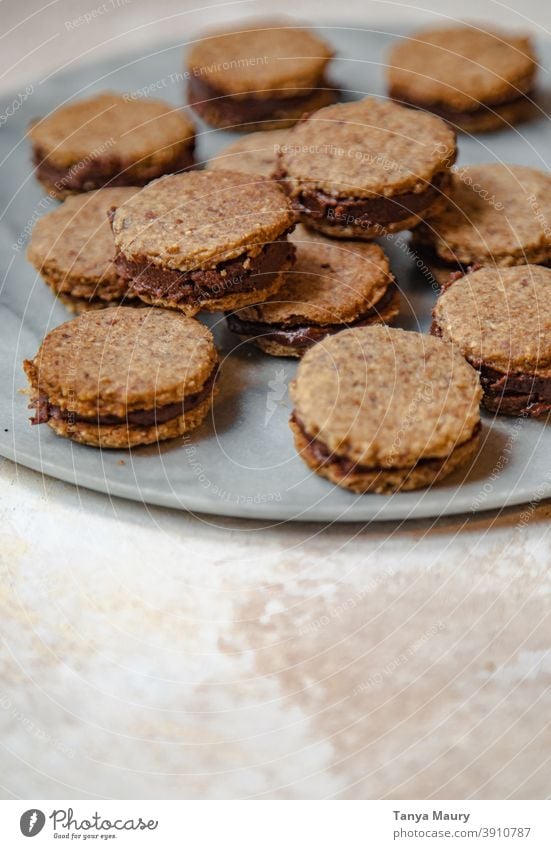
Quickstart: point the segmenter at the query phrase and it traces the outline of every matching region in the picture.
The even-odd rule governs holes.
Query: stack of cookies
[[[549,229],[551,176],[522,166],[484,165],[456,169],[457,133],[497,129],[529,116],[536,64],[529,40],[464,26],[422,32],[395,45],[388,59],[389,100],[373,97],[343,104],[329,74],[332,46],[302,25],[280,19],[207,34],[193,43],[187,55],[187,109],[131,95],[106,92],[65,106],[34,122],[29,131],[37,179],[62,205],[37,222],[27,256],[56,296],[79,316],[48,334],[35,357],[25,362],[37,424],[45,422],[58,434],[93,446],[121,448],[180,436],[203,422],[216,392],[218,357],[211,332],[199,321],[201,312],[222,312],[232,333],[271,356],[302,358],[291,391],[294,407],[290,424],[298,452],[313,472],[355,492],[390,492],[430,485],[474,459],[480,445],[480,403],[494,413],[540,416],[551,410],[551,320],[546,289],[551,287],[551,238]],[[400,312],[400,288],[381,244],[373,240],[411,229],[413,245],[445,285],[434,311],[431,336],[389,328]],[[196,134],[191,112],[213,127],[247,132],[199,169],[194,158]]]

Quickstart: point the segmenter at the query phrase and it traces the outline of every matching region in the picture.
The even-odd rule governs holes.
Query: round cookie
[[[504,266],[522,265],[527,263],[544,264],[551,262],[551,175],[534,169],[516,165],[482,164],[461,167],[453,173],[449,205],[428,223],[416,228],[411,244],[428,258],[429,264],[447,267],[450,271],[462,270],[474,264]]]
[[[284,283],[278,293],[262,303],[244,308],[227,316],[228,327],[243,339],[251,341],[266,353],[277,356],[300,357],[312,346],[328,335],[337,333],[347,327],[355,327],[391,321],[399,312],[399,293],[389,267],[388,259],[381,248],[373,242],[338,242],[307,230],[301,224],[290,237],[296,248],[296,261],[292,270],[284,273]]]
[[[280,154],[277,176],[283,178],[303,224],[333,237],[370,239],[377,235],[413,228],[424,218],[434,215],[443,207],[449,182],[449,168],[456,156],[455,134],[447,124],[434,116],[399,106],[391,102],[368,97],[360,101],[335,105],[319,111],[293,128]]]
[[[229,170],[258,175],[267,178],[272,177],[276,169],[278,153],[288,137],[288,130],[273,130],[271,131],[252,133],[243,137],[231,144],[206,163],[207,170]]]
[[[207,414],[213,400],[218,359],[211,332],[197,321],[171,311],[118,307],[99,311],[88,312],[56,328],[46,336],[35,358],[23,363],[31,388],[31,406],[37,410],[32,424],[46,423],[59,435],[89,445],[110,448],[125,448],[177,437],[198,426]]]
[[[194,126],[183,110],[159,100],[138,98],[108,91],[61,107],[33,123],[28,132],[32,146],[36,177],[52,195],[61,199],[70,194],[89,191],[107,186],[141,186],[162,175],[180,171],[192,166],[195,137]]]
[[[213,311],[231,309],[264,300],[279,289],[283,281],[279,273],[289,268],[294,260],[294,248],[287,237],[295,222],[294,213],[284,192],[276,182],[251,179],[250,175],[225,171],[204,171],[166,177],[150,184],[113,212],[112,225],[117,253],[115,262],[119,273],[128,280],[130,292],[149,303],[181,310],[190,316],[202,309]]]
[[[314,111],[335,101],[338,94],[325,78],[326,67],[333,54],[331,47],[317,36],[290,20],[268,20],[245,24],[235,31],[218,31],[207,34],[192,46],[187,57],[188,101],[202,119],[214,127],[248,131],[275,129],[293,125],[305,112]]]
[[[433,112],[458,128],[470,132],[490,131],[514,124],[528,116],[531,110],[530,94],[533,88],[537,65],[530,38],[523,36],[515,36],[499,31],[489,32],[476,27],[460,25],[449,27],[423,30],[395,44],[389,54],[387,75],[390,96],[400,102]]]
[[[367,492],[390,493],[399,489],[408,490],[431,485],[472,460],[479,446],[480,428],[479,406],[481,391],[476,372],[453,347],[430,336],[379,326],[345,330],[324,340],[308,351],[301,361],[290,392],[295,407],[290,422],[297,449],[308,466],[318,474],[341,486],[359,493]]]
[[[538,266],[526,265],[502,269],[482,268],[450,282],[443,290],[434,308],[431,332],[454,344],[470,364],[478,370],[484,394],[483,403],[489,410],[509,415],[545,416],[551,409],[551,270]]]
[[[108,216],[110,209],[120,205],[132,197],[138,189],[127,187],[103,189],[70,197],[59,207],[43,216],[33,229],[26,256],[53,291],[71,311],[79,313],[85,310],[108,306],[127,298],[127,283],[118,273],[114,263],[115,246]]]

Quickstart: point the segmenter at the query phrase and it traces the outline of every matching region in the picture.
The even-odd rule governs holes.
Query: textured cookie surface
[[[299,225],[290,238],[297,248],[296,262],[292,270],[284,273],[285,283],[276,295],[266,302],[240,310],[239,318],[246,321],[256,321],[283,324],[292,324],[313,322],[317,324],[332,324],[351,321],[368,310],[382,297],[393,280],[390,272],[388,259],[381,248],[373,242],[336,242],[314,233]]]
[[[119,298],[126,293],[126,284],[120,279],[113,262],[115,248],[112,231],[108,219],[108,212],[114,206],[119,206],[133,196],[137,190],[133,188],[108,188],[68,198],[61,206],[43,216],[33,229],[27,255],[29,260],[56,292],[70,294],[79,299],[97,295],[107,300]]]
[[[256,180],[254,176],[235,172],[215,171],[211,172],[196,172],[165,177],[151,183],[116,211],[113,221],[113,230],[116,246],[128,260],[145,261],[172,269],[186,271],[198,268],[214,268],[217,264],[245,253],[251,256],[259,255],[265,243],[276,238],[294,223],[295,217],[289,202],[282,188],[276,183]]]
[[[305,188],[317,188],[335,197],[387,197],[403,192],[423,192],[436,173],[447,169],[455,157],[455,133],[447,124],[435,116],[402,107],[390,102],[369,97],[359,101],[331,106],[315,113],[289,131],[288,140],[279,161],[293,196]]]
[[[538,266],[527,265],[512,268],[496,269],[482,268],[455,281],[442,292],[434,308],[434,320],[444,340],[454,343],[466,358],[475,363],[483,363],[504,372],[548,373],[551,366],[551,270]]]
[[[431,247],[444,262],[475,263],[492,263],[505,266],[528,262],[543,263],[551,258],[551,175],[534,169],[515,165],[486,164],[461,167],[454,172],[449,204],[443,212],[431,219],[430,225],[422,225],[416,229],[414,238],[417,243]]]
[[[257,98],[272,97],[272,90],[277,89],[278,97],[293,96],[317,83],[333,53],[329,45],[304,28],[299,28],[292,22],[266,20],[253,24],[244,24],[238,31],[230,32],[225,31],[209,34],[194,45],[188,53],[187,65],[193,75],[222,92],[250,97],[253,93]]]
[[[496,32],[488,32],[471,26],[456,26],[421,31],[399,42],[391,49],[389,57],[388,79],[394,96],[402,95],[420,103],[439,103],[457,110],[475,110],[485,103],[491,104],[520,95],[530,87],[536,67],[534,55],[529,38]]]
[[[194,138],[194,125],[183,111],[161,101],[150,99],[132,99],[116,93],[107,92],[59,108],[46,117],[35,122],[28,132],[31,141],[52,164],[60,168],[66,168],[79,161],[87,159],[117,161],[124,167],[135,163],[138,168],[143,158],[150,167],[152,161],[160,165],[174,159],[180,149],[188,147]]]
[[[149,308],[137,309],[119,307],[100,311],[88,312],[56,328],[47,335],[33,361],[27,361],[26,370],[34,390],[62,409],[72,411],[81,416],[111,415],[123,418],[127,412],[179,402],[187,395],[199,391],[211,374],[217,361],[216,351],[210,331],[197,321],[174,312]]]
[[[330,451],[362,465],[380,468],[397,468],[415,464],[420,459],[446,457],[460,445],[471,439],[479,423],[479,407],[481,392],[476,372],[453,347],[429,336],[380,326],[346,330],[324,340],[307,352],[300,364],[291,391],[296,415],[308,436],[321,441]]]
[[[274,173],[277,163],[277,156],[280,148],[287,138],[288,130],[272,130],[272,131],[252,133],[246,136],[223,149],[220,153],[208,162],[206,166],[208,170],[229,170],[259,175],[269,178]]]

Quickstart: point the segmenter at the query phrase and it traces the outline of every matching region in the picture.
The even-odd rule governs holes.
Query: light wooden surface
[[[75,797],[327,797],[460,798],[545,797],[550,785],[549,531],[551,504],[537,504],[503,513],[397,525],[323,527],[310,525],[263,528],[257,523],[199,517],[114,500],[50,480],[0,459],[0,715],[2,795],[7,798]],[[64,1],[41,11],[37,4],[13,3],[3,13],[3,27],[17,26],[3,41],[4,88],[64,64],[172,37],[176,26],[197,28],[208,21],[264,11],[268,3],[241,3],[191,14],[183,2],[106,2],[107,10],[69,31],[65,23],[100,8],[101,3]],[[462,14],[540,30],[551,25],[551,12],[538,2],[517,3],[517,12],[498,3],[462,2]],[[363,2],[339,10],[339,20],[385,22],[397,15],[426,20],[410,3]],[[310,2],[301,7],[302,18],[318,21],[323,4]],[[423,3],[442,14],[456,3]]]

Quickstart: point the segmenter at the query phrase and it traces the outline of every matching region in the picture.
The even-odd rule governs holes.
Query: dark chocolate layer
[[[37,178],[52,186],[58,192],[85,192],[106,187],[129,186],[141,186],[164,174],[180,172],[194,165],[194,141],[188,147],[173,158],[171,162],[157,163],[147,166],[143,163],[134,163],[126,161],[117,156],[106,153],[99,159],[84,159],[76,162],[66,169],[57,167],[49,161],[45,152],[35,147],[33,151],[33,160]],[[140,176],[129,172],[129,168],[135,164],[140,166]]]
[[[305,189],[293,200],[298,212],[316,220],[323,220],[326,225],[339,227],[351,225],[367,229],[381,225],[397,223],[408,218],[413,214],[420,214],[437,200],[450,183],[449,172],[442,172],[420,193],[409,192],[398,194],[393,197],[361,198],[335,198],[318,189]],[[278,176],[285,177],[284,173]]]
[[[245,255],[219,264],[215,269],[202,269],[186,272],[162,268],[145,261],[130,261],[119,253],[115,258],[115,265],[121,276],[129,281],[129,287],[132,294],[143,295],[155,300],[161,299],[177,303],[181,302],[199,304],[204,301],[224,297],[231,294],[265,288],[269,286],[274,276],[294,262],[295,246],[287,240],[287,231],[274,241],[264,246],[260,254],[252,258]]]
[[[479,372],[480,380],[484,395],[483,401],[486,405],[504,414],[515,415],[529,415],[535,417],[551,412],[551,378],[546,378],[525,372],[502,372],[479,361],[468,360],[471,365]],[[433,320],[430,334],[441,337],[442,333],[437,323]]]
[[[321,79],[318,87],[291,97],[279,96],[273,94],[269,97],[238,97],[227,94],[208,83],[198,77],[193,76],[188,82],[188,101],[199,115],[205,115],[214,100],[216,111],[221,120],[229,125],[245,123],[253,123],[274,119],[274,113],[282,117],[285,111],[295,114],[302,106],[307,109],[312,98],[320,88],[334,93],[335,101],[338,95],[338,90],[334,89]]]
[[[523,372],[504,373],[482,364],[477,366],[473,363],[479,370],[481,383],[485,398],[502,413],[513,415],[525,414],[535,417],[551,412],[551,379],[538,376]]]
[[[212,391],[215,380],[215,369],[199,392],[185,396],[182,402],[159,406],[148,409],[129,411],[124,418],[98,413],[97,417],[84,417],[68,410],[62,410],[59,406],[50,404],[47,398],[41,396],[30,406],[35,408],[37,414],[30,420],[33,425],[46,423],[51,419],[63,420],[73,423],[80,422],[103,426],[111,426],[124,425],[144,427],[159,425],[176,418],[192,410],[204,401]]]
[[[444,259],[439,256],[432,246],[422,244],[413,239],[411,246],[417,255],[426,265],[434,267],[436,269],[441,268],[445,270],[449,269],[450,275],[457,279],[490,263],[488,262],[472,260],[468,262],[461,262],[457,259]],[[551,259],[545,262],[534,263],[526,253],[521,264],[536,264],[545,267],[551,267]]]
[[[294,411],[290,417],[308,441],[308,450],[320,465],[336,465],[343,476],[352,473],[361,473],[371,474],[375,472],[388,472],[394,470],[409,469],[415,467],[433,465],[437,464],[442,465],[448,457],[436,458],[422,458],[410,467],[373,467],[363,465],[330,451],[327,445],[317,438],[312,438],[308,433]],[[480,429],[481,425],[479,423],[469,439],[474,439]],[[453,447],[458,448],[459,444]]]
[[[533,90],[519,95],[516,91],[509,99],[503,99],[490,103],[479,104],[475,109],[461,111],[448,108],[440,103],[412,99],[412,98],[391,91],[390,96],[396,100],[400,105],[404,105],[430,112],[452,124],[468,128],[470,121],[474,123],[487,114],[494,116],[494,112],[501,107],[527,103],[533,96]]]
[[[375,305],[352,321],[326,325],[314,324],[292,324],[257,322],[248,321],[240,319],[238,314],[232,312],[226,316],[229,329],[240,336],[249,337],[260,337],[265,341],[275,343],[297,351],[306,350],[329,335],[337,333],[347,328],[360,327],[370,324],[392,300],[396,293],[397,287],[393,282]]]

